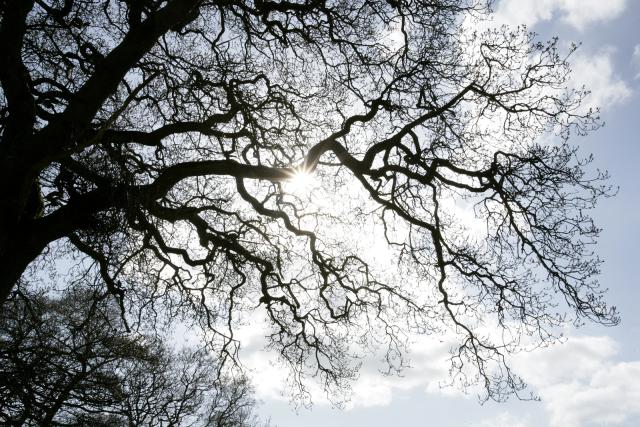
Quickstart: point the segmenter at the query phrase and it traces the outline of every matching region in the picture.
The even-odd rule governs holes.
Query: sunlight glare
[[[313,186],[314,182],[314,178],[313,174],[303,169],[300,169],[295,172],[290,179],[287,186],[288,190],[293,193],[298,195],[302,192],[307,191]]]

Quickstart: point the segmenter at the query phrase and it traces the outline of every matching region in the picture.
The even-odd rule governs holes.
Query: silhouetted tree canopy
[[[538,345],[553,340],[559,325],[584,319],[606,324],[617,323],[616,312],[605,305],[596,278],[600,262],[591,249],[599,231],[587,213],[608,190],[603,173],[593,172],[568,139],[599,127],[597,115],[582,104],[586,91],[569,87],[569,52],[561,53],[555,40],[541,42],[523,28],[480,31],[491,5],[482,0],[258,0],[250,1],[220,0],[3,0],[0,30],[1,131],[0,152],[0,286],[5,300],[18,281],[31,281],[37,274],[24,273],[43,259],[74,259],[76,274],[95,274],[120,306],[121,316],[131,324],[156,316],[191,318],[211,350],[219,353],[221,365],[237,358],[236,324],[260,312],[267,318],[269,346],[289,365],[297,383],[311,374],[328,386],[341,388],[354,376],[363,353],[383,347],[391,370],[404,366],[405,340],[411,334],[456,334],[451,363],[462,384],[481,382],[489,398],[500,399],[523,386],[508,366],[506,355],[529,344]]]
[[[250,386],[244,377],[223,380],[218,374],[216,363],[206,352],[190,349],[173,351],[157,336],[123,331],[119,308],[113,299],[101,298],[92,290],[76,288],[66,291],[58,299],[41,292],[14,292],[4,305],[0,321],[0,422],[4,425],[169,426],[247,427],[260,424],[253,412],[255,404]]]

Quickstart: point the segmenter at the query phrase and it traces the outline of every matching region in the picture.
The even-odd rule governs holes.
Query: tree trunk
[[[2,229],[7,231],[0,238],[0,305],[4,302],[13,288],[29,265],[45,248],[48,242],[36,238],[30,230],[25,230],[20,227],[11,229],[3,225]]]

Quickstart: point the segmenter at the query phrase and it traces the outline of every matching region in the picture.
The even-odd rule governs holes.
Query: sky
[[[585,156],[593,152],[595,167],[610,171],[612,184],[620,188],[616,197],[603,200],[592,214],[603,229],[597,251],[605,262],[599,281],[609,290],[608,301],[617,307],[622,316],[622,323],[615,327],[587,325],[578,329],[566,329],[566,343],[515,356],[513,364],[541,401],[522,401],[511,399],[505,403],[480,403],[473,391],[466,395],[455,389],[441,386],[447,379],[447,350],[444,344],[426,339],[414,345],[411,353],[412,368],[406,370],[402,377],[386,377],[377,372],[373,365],[366,363],[358,381],[354,384],[351,402],[341,409],[333,408],[320,392],[315,392],[313,409],[297,408],[283,394],[283,384],[273,379],[283,375],[277,367],[258,362],[265,358],[258,345],[249,349],[247,365],[254,367],[253,376],[261,413],[279,427],[308,426],[363,426],[374,427],[391,425],[457,427],[571,427],[606,426],[637,427],[640,423],[640,292],[637,272],[640,236],[640,182],[636,175],[640,153],[637,135],[640,105],[640,0],[500,0],[496,5],[496,23],[525,24],[543,40],[557,35],[562,43],[580,42],[581,46],[571,61],[576,85],[585,84],[592,92],[589,103],[600,106],[605,126],[592,134],[571,140]],[[260,328],[252,328],[259,335]]]

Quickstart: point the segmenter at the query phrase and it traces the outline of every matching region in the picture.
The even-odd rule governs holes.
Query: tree
[[[4,183],[0,198],[0,285],[4,299],[33,261],[54,246],[93,262],[87,266],[119,301],[124,317],[162,305],[168,316],[188,315],[204,329],[209,347],[221,353],[221,363],[238,356],[234,331],[242,314],[261,306],[270,324],[269,343],[293,369],[294,378],[316,375],[328,386],[342,386],[355,372],[360,354],[371,347],[384,346],[391,370],[403,367],[405,335],[452,332],[459,337],[452,355],[453,367],[485,385],[486,397],[499,399],[523,386],[510,369],[505,355],[522,347],[522,337],[531,336],[535,346],[553,340],[558,326],[574,318],[615,325],[617,313],[606,305],[595,277],[600,262],[590,249],[599,231],[586,212],[607,191],[604,173],[592,172],[567,139],[599,127],[598,114],[582,105],[586,90],[568,88],[569,56],[558,51],[556,40],[540,42],[523,28],[477,31],[475,24],[488,17],[490,2],[469,0],[245,1],[182,0],[156,1],[6,0],[2,2],[2,127],[0,181]],[[305,189],[295,188],[309,176],[316,183]]]
[[[188,425],[243,427],[259,425],[253,410],[255,403],[250,385],[244,377],[222,380],[218,375],[216,363],[206,352],[186,349],[180,352],[173,351],[157,336],[123,332],[121,327],[120,312],[114,300],[105,298],[88,289],[70,289],[57,299],[42,292],[14,292],[4,306],[0,322],[0,421],[9,425],[85,425],[99,426]]]

